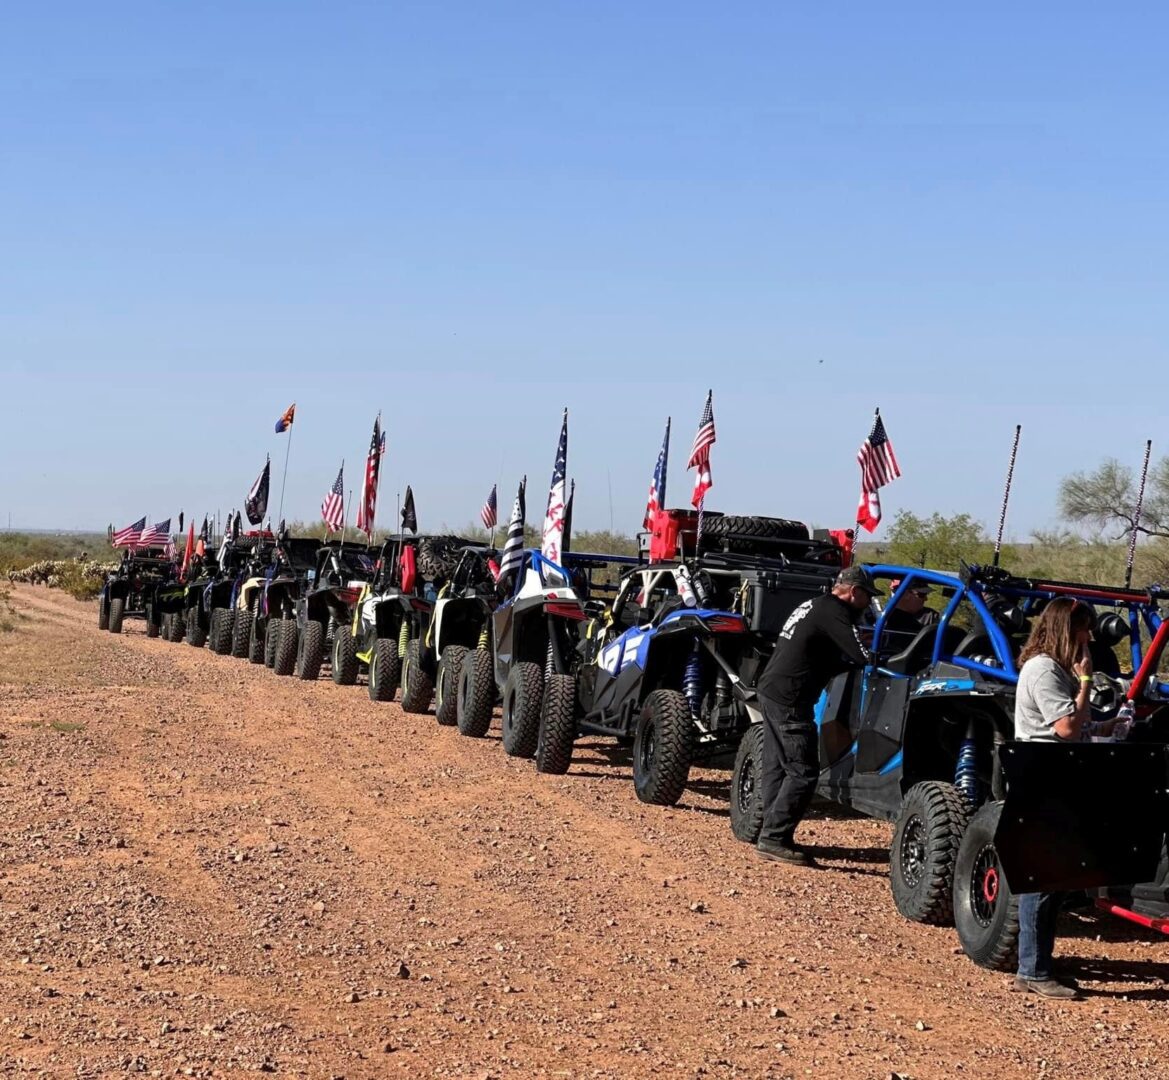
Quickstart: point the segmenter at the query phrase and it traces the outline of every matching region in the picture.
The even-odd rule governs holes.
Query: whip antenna
[[[1142,468],[1127,557],[1125,579],[1125,588],[1130,588],[1133,572],[1138,529],[1141,519],[1143,507],[1143,500],[1150,459],[1152,439],[1146,441],[1145,453]]]
[[[993,565],[996,569],[999,565],[1004,531],[1015,465],[1021,432],[1021,425],[1017,424],[1015,430],[1012,448],[1010,456],[1003,498],[993,556]]]

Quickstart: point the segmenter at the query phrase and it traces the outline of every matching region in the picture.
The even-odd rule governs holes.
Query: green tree
[[[968,514],[962,513],[947,517],[936,512],[928,517],[920,517],[907,510],[898,512],[890,528],[884,550],[884,557],[891,562],[943,570],[956,570],[962,560],[968,563],[989,562],[993,553],[993,544],[985,534],[982,525]]]
[[[1117,540],[1128,537],[1135,526],[1138,533],[1152,537],[1169,538],[1169,458],[1163,458],[1149,469],[1140,522],[1136,522],[1138,479],[1133,468],[1111,458],[1105,460],[1095,471],[1073,473],[1060,481],[1059,506],[1062,516],[1075,525],[1092,527],[1110,539]]]

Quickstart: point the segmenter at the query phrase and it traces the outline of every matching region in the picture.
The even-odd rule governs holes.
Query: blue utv
[[[956,926],[963,948],[978,964],[1008,971],[1016,961],[1017,926],[1015,892],[1093,889],[1101,907],[1147,926],[1169,929],[1169,866],[1157,864],[1167,823],[1165,745],[1169,740],[1169,686],[1154,679],[1169,630],[1158,609],[1169,593],[1020,578],[996,568],[966,567],[958,574],[887,565],[869,567],[877,581],[900,579],[873,627],[873,663],[835,678],[815,708],[822,761],[818,795],[894,825],[889,878],[896,908],[911,921]],[[1096,609],[1092,706],[1098,718],[1112,718],[1126,698],[1133,700],[1139,722],[1125,745],[1016,743],[1013,722],[1018,656],[1033,620],[1054,597],[1072,596]],[[763,731],[757,726],[743,739],[731,783],[731,823],[736,836],[751,843],[757,838],[763,811],[757,791]],[[933,620],[913,633],[892,631],[890,613],[906,591],[928,585],[941,599]],[[1133,667],[1125,674],[1115,652],[1122,645]],[[1152,877],[1147,885],[1124,884]]]
[[[846,558],[843,548],[826,537],[813,539],[805,525],[783,519],[717,516],[708,519],[700,555],[687,559],[656,559],[625,574],[612,608],[592,620],[586,629],[576,667],[548,678],[536,754],[539,771],[562,774],[569,768],[575,740],[582,734],[608,736],[633,745],[633,781],[637,797],[648,804],[673,805],[682,795],[693,762],[732,751],[752,720],[759,718],[754,688],[786,619],[799,604],[827,591]]]

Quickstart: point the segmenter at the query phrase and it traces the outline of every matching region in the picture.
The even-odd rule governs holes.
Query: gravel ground
[[[1090,996],[1064,1005],[1007,992],[1008,977],[979,970],[962,956],[952,931],[909,924],[895,914],[887,883],[888,826],[817,807],[803,837],[823,848],[823,870],[765,864],[730,836],[726,771],[697,770],[678,808],[643,807],[633,794],[628,753],[600,741],[584,743],[567,777],[543,777],[502,753],[496,732],[479,741],[368,698],[364,689],[278,678],[262,667],[145,637],[138,622],[117,637],[97,630],[94,607],[33,586],[15,589],[16,630],[0,635],[0,1073],[90,1077],[118,1072],[205,1077],[261,1072],[310,1077],[858,1077],[1154,1076],[1166,1074],[1169,942],[1113,921],[1069,916],[1059,948]]]

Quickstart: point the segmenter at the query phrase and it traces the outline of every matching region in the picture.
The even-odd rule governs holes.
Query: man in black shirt
[[[880,592],[866,568],[856,565],[840,572],[830,593],[804,603],[792,612],[781,631],[775,651],[764,670],[757,688],[764,715],[761,793],[764,816],[756,849],[763,858],[811,866],[811,855],[793,842],[794,831],[811,803],[819,771],[818,735],[814,720],[814,705],[830,680],[850,667],[865,665],[871,658],[857,631],[857,620]]]

